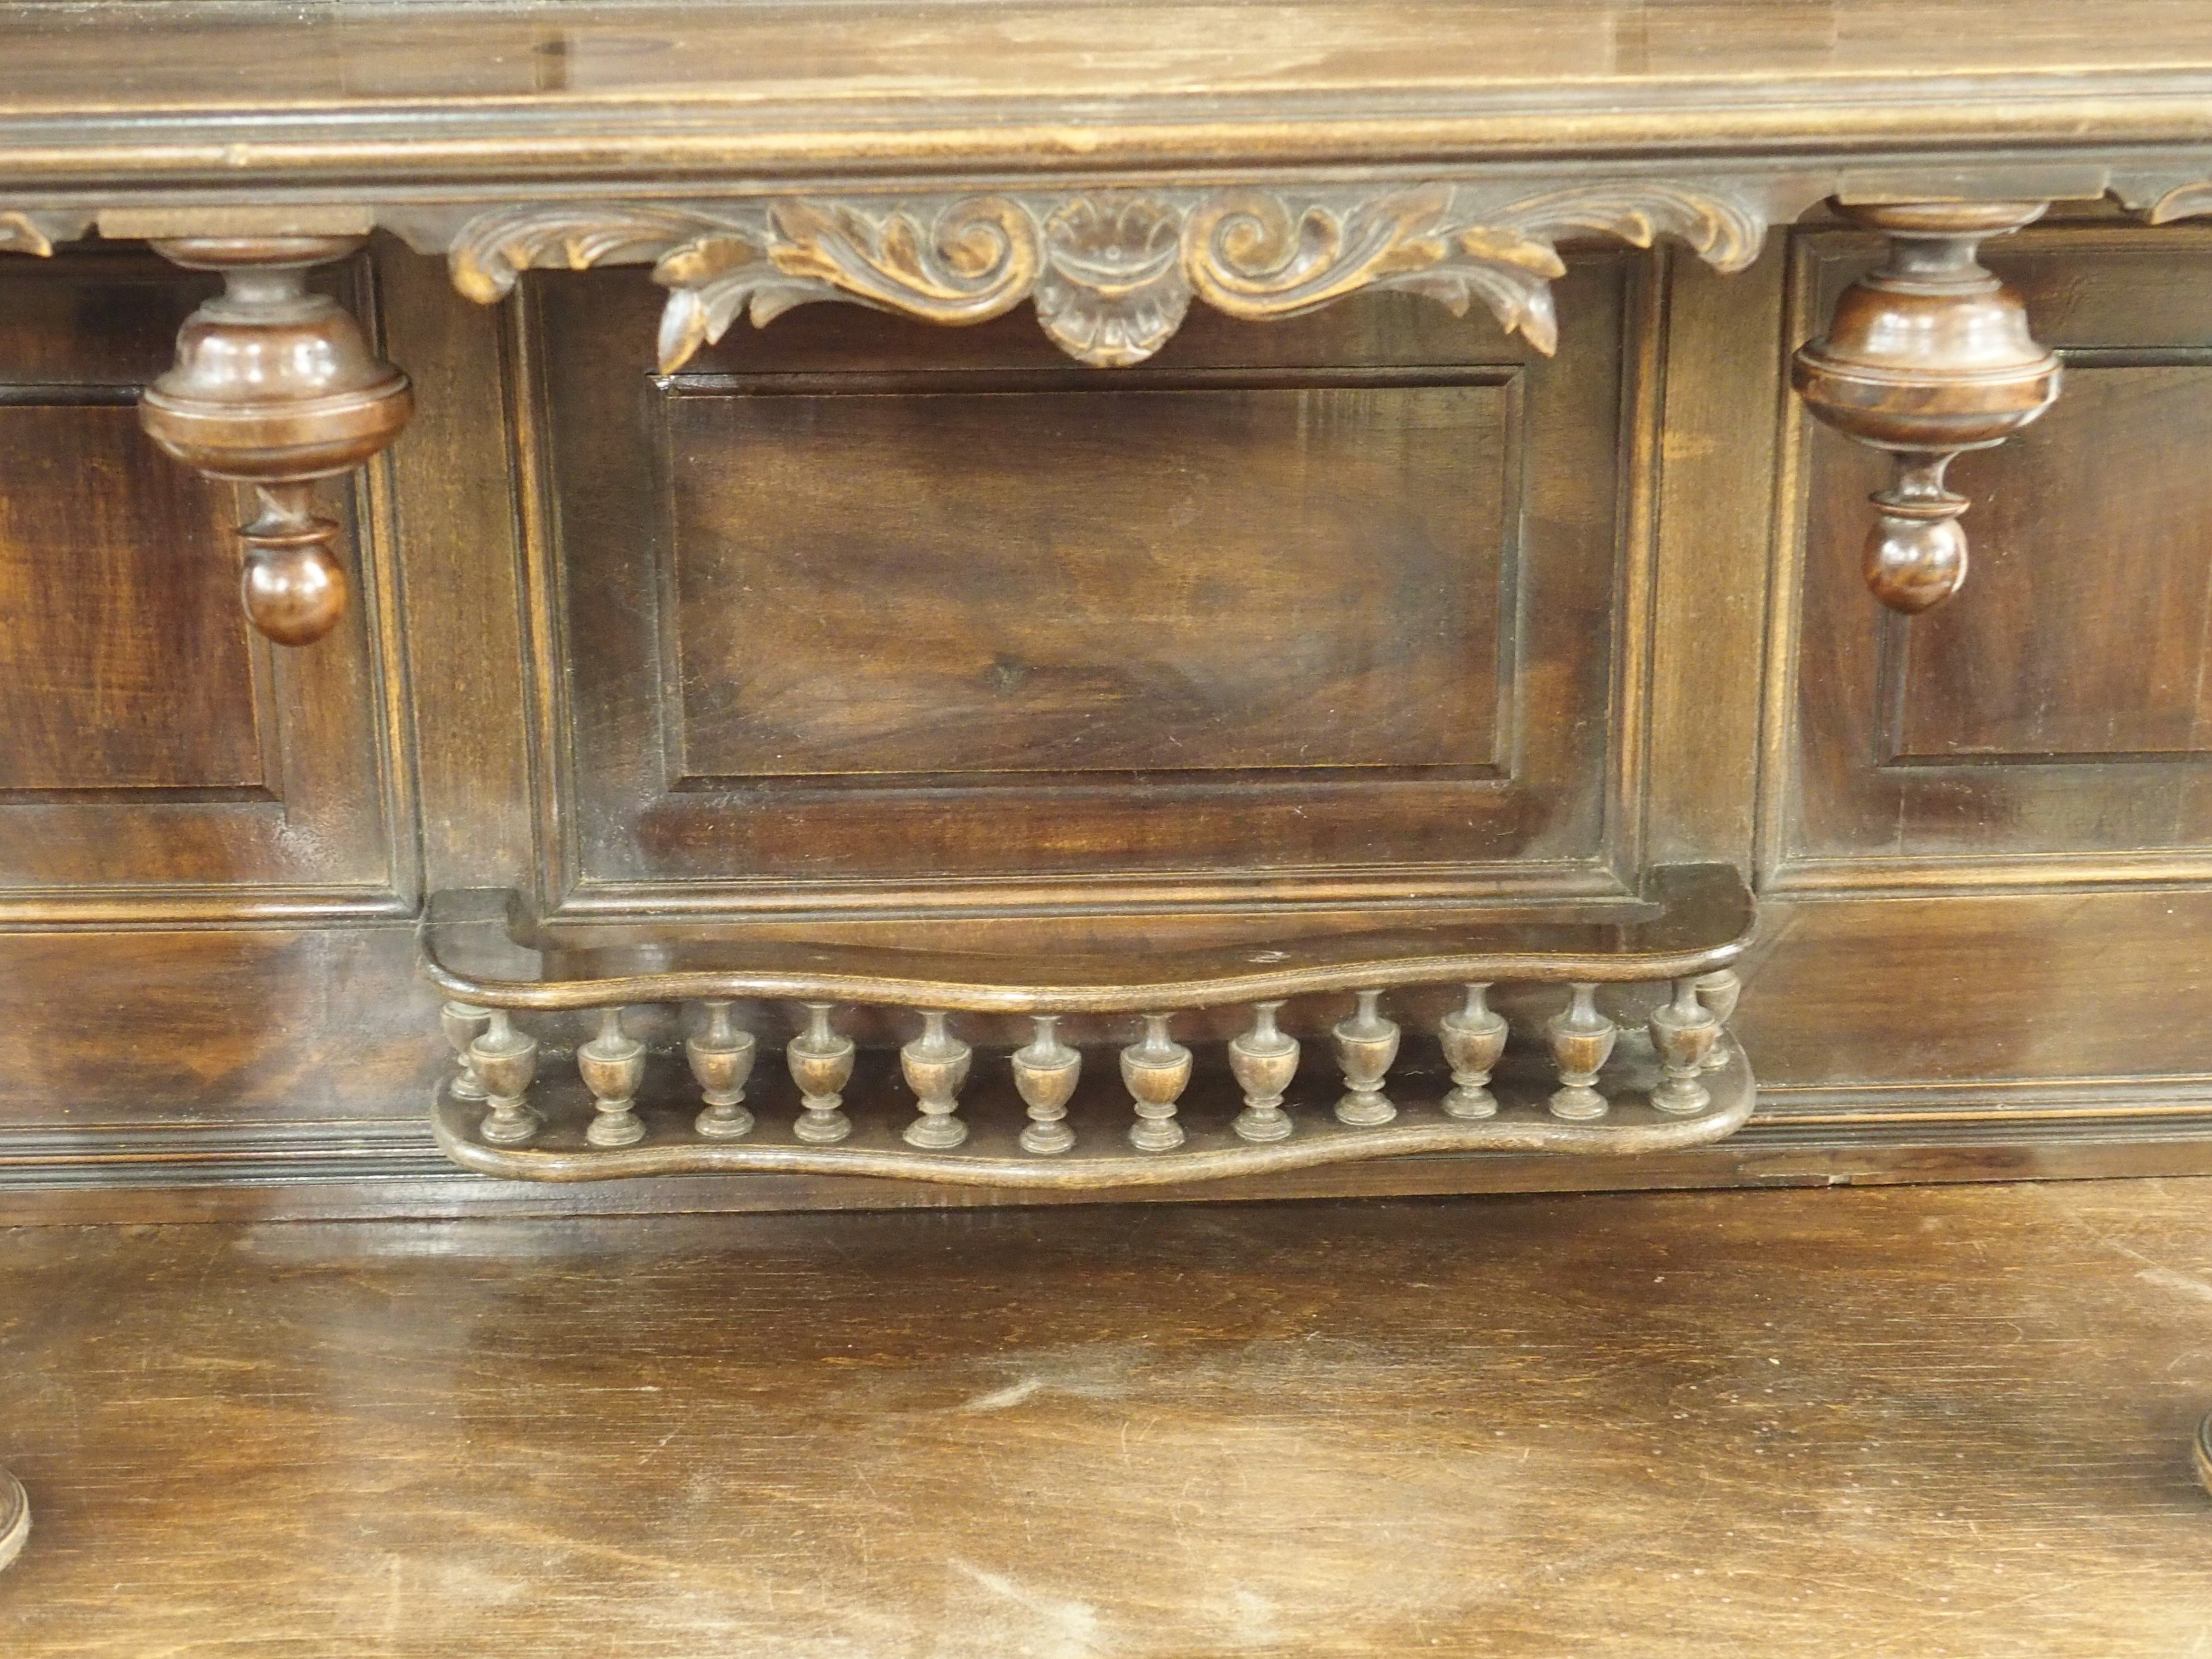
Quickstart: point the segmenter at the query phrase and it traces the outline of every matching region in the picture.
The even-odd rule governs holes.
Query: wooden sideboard
[[[17,1219],[794,1206],[2211,1170],[2212,575],[2212,4],[1750,0],[1738,4],[0,5],[0,1208]]]
[[[0,6],[0,680],[9,714],[0,745],[0,1201],[9,1216],[125,1217],[962,1201],[1116,1190],[1291,1194],[2212,1169],[2212,1062],[2205,1049],[2212,575],[2201,443],[2212,403],[2212,7],[1771,3],[1750,5],[1125,5]],[[1608,1045],[1630,1109],[1580,1126],[1546,1103]],[[888,1142],[767,1143],[842,1091]],[[484,1066],[516,1082],[507,1143],[477,1133]],[[1069,1045],[1091,1057],[1068,1119],[1053,1098]],[[533,1189],[452,1173],[447,1158],[565,1183]],[[1437,1108],[1363,1125],[1386,1088]],[[1677,1114],[1644,1111],[1673,1051]]]

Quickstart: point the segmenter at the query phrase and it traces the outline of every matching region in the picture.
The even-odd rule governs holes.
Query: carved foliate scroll
[[[1567,188],[1476,210],[1454,185],[1423,184],[1363,191],[1237,188],[1211,191],[1027,193],[910,199],[785,199],[709,212],[673,208],[575,205],[500,210],[465,225],[449,251],[456,287],[479,301],[504,295],[524,268],[654,260],[654,279],[670,290],[659,344],[661,371],[673,372],[745,313],[760,326],[798,304],[838,299],[953,325],[985,322],[1030,299],[1045,332],[1069,356],[1096,367],[1142,362],[1172,338],[1194,296],[1231,317],[1257,319],[1297,315],[1365,289],[1425,294],[1462,315],[1477,301],[1547,355],[1558,341],[1549,284],[1565,271],[1555,244],[1573,235],[1607,234],[1644,246],[1660,234],[1677,235],[1721,270],[1740,270],[1758,255],[1764,218],[1735,198],[1663,183],[1634,182]]]

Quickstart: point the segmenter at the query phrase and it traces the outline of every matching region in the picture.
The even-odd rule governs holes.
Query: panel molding
[[[385,863],[381,873],[362,880],[115,880],[24,884],[0,890],[0,927],[341,922],[407,917],[418,905],[421,883],[408,714],[407,666],[399,623],[397,510],[387,458],[381,458],[348,483],[364,647],[361,665],[364,710],[361,730],[374,771],[359,792]],[[264,781],[262,787],[230,789],[142,787],[0,791],[0,826],[22,813],[73,805],[144,814],[145,834],[168,834],[164,817],[181,813],[200,817],[211,838],[241,812],[267,820],[275,842],[292,832],[284,784],[287,735],[278,692],[280,665],[256,635],[247,647]],[[152,290],[191,282],[164,265],[154,270],[126,252],[64,252],[51,262],[8,271],[9,282],[67,282],[91,277]],[[135,404],[140,384],[111,375],[70,381],[24,380],[0,393],[9,407],[107,407]],[[364,253],[337,272],[374,344],[382,327],[375,271]],[[52,830],[9,827],[5,833],[32,839]],[[290,672],[313,672],[314,665],[284,665]]]
[[[1518,630],[1510,625],[1521,605],[1528,415],[1525,364],[1150,369],[1142,375],[1103,382],[1094,372],[1061,368],[939,369],[873,374],[683,373],[656,380],[664,398],[763,397],[1164,396],[1188,393],[1496,390],[1504,398],[1504,441],[1498,454],[1500,538],[1495,589],[1478,595],[1492,611],[1491,740],[1487,759],[1190,765],[1154,764],[1069,768],[1019,765],[981,769],[789,769],[724,773],[688,770],[681,621],[683,548],[677,514],[666,502],[668,532],[660,550],[659,643],[665,789],[672,793],[791,788],[830,790],[951,787],[983,797],[1100,787],[1141,775],[1160,788],[1231,781],[1290,787],[1328,781],[1409,779],[1510,782],[1520,738],[1516,730]]]
[[[1230,908],[1278,909],[1536,897],[1620,897],[1635,893],[1642,848],[1656,561],[1656,448],[1637,436],[1654,432],[1661,397],[1664,261],[1609,251],[1584,262],[1620,269],[1620,374],[1612,438],[1620,457],[1607,686],[1613,731],[1599,793],[1597,849],[1586,857],[1304,865],[1243,873],[1155,868],[1133,874],[963,875],[944,880],[719,876],[713,879],[610,879],[590,873],[578,843],[576,759],[563,735],[573,730],[566,637],[573,599],[557,525],[547,404],[547,339],[526,283],[507,313],[510,417],[516,437],[526,587],[525,604],[539,904],[548,919],[605,919],[638,915],[778,918],[852,915],[1031,915],[1072,908],[1085,912],[1198,913]],[[1083,370],[1066,369],[1072,384],[1097,385]]]
[[[1819,433],[1798,399],[1783,402],[1771,514],[1776,555],[1768,603],[1762,744],[1755,817],[1754,862],[1759,891],[1782,896],[1829,894],[1864,897],[2195,884],[2212,880],[2212,848],[2187,843],[2118,851],[2024,850],[1950,854],[1809,853],[1792,846],[1802,778],[1799,713],[1809,535],[1811,447]],[[2084,787],[2095,787],[2091,770],[2121,768],[2139,777],[2166,768],[2181,787],[2204,771],[2204,751],[1930,756],[1898,752],[1908,620],[1887,615],[1879,619],[1874,681],[1855,695],[1869,697],[1873,743],[1863,763],[1869,777],[1973,780],[2012,773],[2057,781],[2069,766],[2082,769]],[[2212,242],[2212,229],[2193,228],[2175,237],[2095,221],[2042,224],[1990,249],[1993,261],[2063,252],[2068,255],[2200,253]],[[1877,239],[1817,223],[1790,234],[1783,337],[1790,349],[1810,338],[1825,319],[1818,300],[1825,270],[1836,262],[1878,252]],[[2055,345],[2063,361],[2082,368],[2212,365],[2212,346],[2166,345],[2136,347]]]

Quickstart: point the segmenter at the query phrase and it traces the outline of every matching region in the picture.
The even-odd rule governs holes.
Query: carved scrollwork
[[[528,207],[489,212],[471,221],[454,240],[447,254],[451,279],[460,294],[480,303],[491,303],[510,294],[522,269],[552,267],[581,270],[598,264],[653,259],[673,245],[700,234],[702,216],[679,210],[588,204],[555,207]]]
[[[89,210],[64,212],[39,212],[8,210],[0,210],[0,252],[22,253],[40,257],[50,257],[57,242],[66,241],[83,234],[93,216]]]
[[[1073,358],[1097,367],[1142,362],[1173,337],[1194,296],[1231,316],[1256,319],[1299,315],[1367,288],[1420,293],[1462,314],[1476,300],[1547,355],[1558,338],[1548,283],[1564,273],[1557,241],[1597,233],[1648,246],[1659,234],[1676,235],[1722,270],[1739,270],[1758,255],[1765,220],[1750,206],[1729,197],[1664,183],[1632,182],[1560,190],[1492,206],[1467,207],[1461,187],[1435,182],[1373,191],[1292,191],[1244,187],[1212,191],[989,195],[887,203],[787,198],[714,214],[677,208],[569,205],[496,210],[465,225],[450,252],[455,284],[472,299],[497,299],[527,266],[654,261],[654,279],[671,291],[660,331],[659,368],[671,374],[746,313],[760,326],[796,305],[835,298],[953,325],[984,322],[1030,298],[1046,333]]]
[[[2164,191],[2140,213],[2146,223],[2155,226],[2212,213],[2212,179],[2188,183]]]

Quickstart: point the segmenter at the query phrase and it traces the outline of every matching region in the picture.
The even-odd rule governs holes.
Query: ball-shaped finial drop
[[[1966,536],[1955,518],[1909,519],[1884,515],[1878,519],[1865,544],[1865,577],[1873,594],[1887,608],[1908,615],[1923,613],[1956,594],[1966,579],[1968,559]]]
[[[347,606],[348,584],[343,567],[325,542],[315,541],[249,551],[240,580],[244,604],[253,626],[275,642],[291,647],[307,646],[325,636],[340,621]]]

